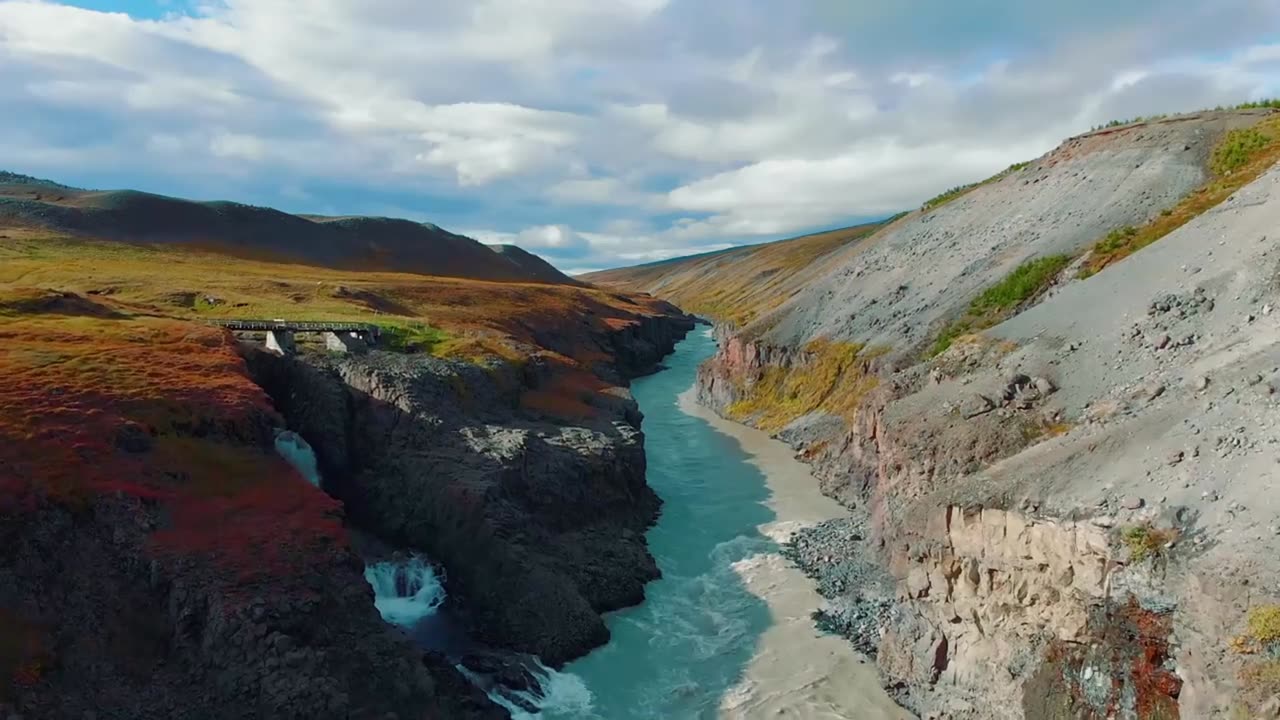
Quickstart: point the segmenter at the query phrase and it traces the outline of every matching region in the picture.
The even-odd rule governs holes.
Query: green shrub
[[[1011,316],[1019,307],[1041,294],[1065,267],[1073,261],[1068,255],[1054,255],[1030,260],[1022,264],[999,282],[987,288],[970,303],[965,315],[944,327],[925,354],[929,357],[935,357],[946,351],[959,337],[992,327]]]
[[[945,327],[935,340],[927,353],[929,357],[935,357],[942,354],[951,347],[955,340],[962,336],[973,332],[971,321],[966,318],[951,323]]]
[[[1248,164],[1258,152],[1268,147],[1275,139],[1269,134],[1255,128],[1231,130],[1225,138],[1214,150],[1212,161],[1212,170],[1219,175],[1226,175]]]
[[[982,181],[954,187],[932,198],[924,203],[922,207],[923,211],[932,210],[960,197],[978,187],[998,181],[1031,165],[1030,161],[1012,164],[1004,170]]]
[[[1130,552],[1130,560],[1135,563],[1140,563],[1149,558],[1160,554],[1166,545],[1176,539],[1176,531],[1159,529],[1148,523],[1124,528],[1120,537]]]
[[[432,353],[437,345],[448,339],[448,334],[439,329],[423,323],[407,323],[395,325],[389,324],[380,325],[380,336],[379,345],[384,349],[398,352],[413,353]]]
[[[972,183],[954,187],[936,196],[925,202],[922,208],[925,211],[937,208],[960,197],[980,184],[981,183]]]
[[[1095,252],[1109,253],[1126,246],[1138,233],[1138,228],[1131,226],[1125,226],[1109,232],[1095,247]]]
[[[1242,103],[1236,106],[1236,109],[1242,110],[1253,109],[1280,109],[1280,98],[1274,98],[1272,99],[1266,99]]]
[[[1053,255],[1031,260],[1022,264],[1000,282],[988,288],[972,301],[970,307],[970,315],[982,315],[1014,309],[1043,291],[1062,270],[1071,262],[1072,258],[1066,255]]]
[[[1250,612],[1248,620],[1248,632],[1251,637],[1265,648],[1275,648],[1280,649],[1280,605],[1268,605],[1256,608]]]

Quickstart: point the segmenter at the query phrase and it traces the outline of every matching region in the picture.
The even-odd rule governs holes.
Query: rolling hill
[[[0,224],[28,226],[81,237],[141,244],[180,244],[249,259],[296,262],[342,270],[389,271],[493,281],[580,284],[529,253],[494,250],[470,238],[431,225],[393,218],[298,216],[267,208],[228,202],[199,202],[129,190],[93,191],[74,188],[51,181],[6,172],[0,174]]]

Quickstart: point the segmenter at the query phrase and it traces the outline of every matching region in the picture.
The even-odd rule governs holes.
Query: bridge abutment
[[[326,349],[333,352],[348,353],[355,353],[366,352],[369,348],[369,342],[358,332],[328,331],[323,333]]]
[[[266,350],[282,355],[297,354],[296,333],[317,333],[323,335],[326,347],[334,352],[365,352],[378,343],[380,335],[380,328],[375,324],[342,322],[290,321],[282,319],[266,320],[215,320],[210,322],[236,333],[264,332]]]
[[[291,355],[295,354],[297,350],[293,331],[277,329],[271,330],[266,331],[265,346],[270,351],[282,355]]]

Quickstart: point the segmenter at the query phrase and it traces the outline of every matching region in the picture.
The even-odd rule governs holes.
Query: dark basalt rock
[[[356,526],[391,545],[423,551],[446,568],[451,602],[466,608],[472,636],[488,645],[533,654],[554,665],[572,659],[609,640],[601,614],[642,601],[645,583],[660,576],[643,535],[657,517],[660,501],[646,483],[640,410],[625,392],[592,398],[597,416],[569,422],[521,411],[520,394],[545,380],[538,368],[482,367],[430,357],[375,353],[366,356],[281,358],[252,352],[249,367],[291,426],[315,448],[328,492],[342,500]],[[619,379],[652,369],[694,325],[690,318],[652,318],[598,340],[610,344],[623,361],[608,370]]]

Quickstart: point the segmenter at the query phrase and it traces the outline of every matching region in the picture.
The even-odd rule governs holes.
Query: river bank
[[[722,700],[722,718],[754,718],[763,717],[899,719],[913,716],[895,705],[881,686],[879,671],[840,636],[817,631],[811,614],[825,603],[814,582],[780,552],[769,552],[739,562],[735,567],[751,592],[767,603],[774,623],[761,637],[742,681]],[[788,446],[759,430],[724,419],[697,403],[692,389],[679,396],[680,410],[707,423],[717,432],[735,439],[749,460],[764,476],[771,495],[765,504],[773,510],[777,519],[760,526],[760,531],[779,545],[790,543],[797,533],[846,516],[849,512],[837,502],[821,494],[808,466],[798,460]]]
[[[544,707],[545,720],[672,718],[908,718],[880,687],[878,673],[842,639],[817,632],[809,615],[822,604],[813,583],[781,556],[781,544],[796,530],[844,514],[839,505],[820,494],[817,484],[785,445],[749,428],[716,418],[695,404],[692,389],[699,364],[716,350],[709,333],[695,333],[681,343],[661,373],[635,381],[632,390],[645,415],[648,482],[663,500],[663,513],[646,538],[663,576],[646,587],[646,603],[607,616],[612,642],[564,668],[591,693],[591,703],[561,710]]]

